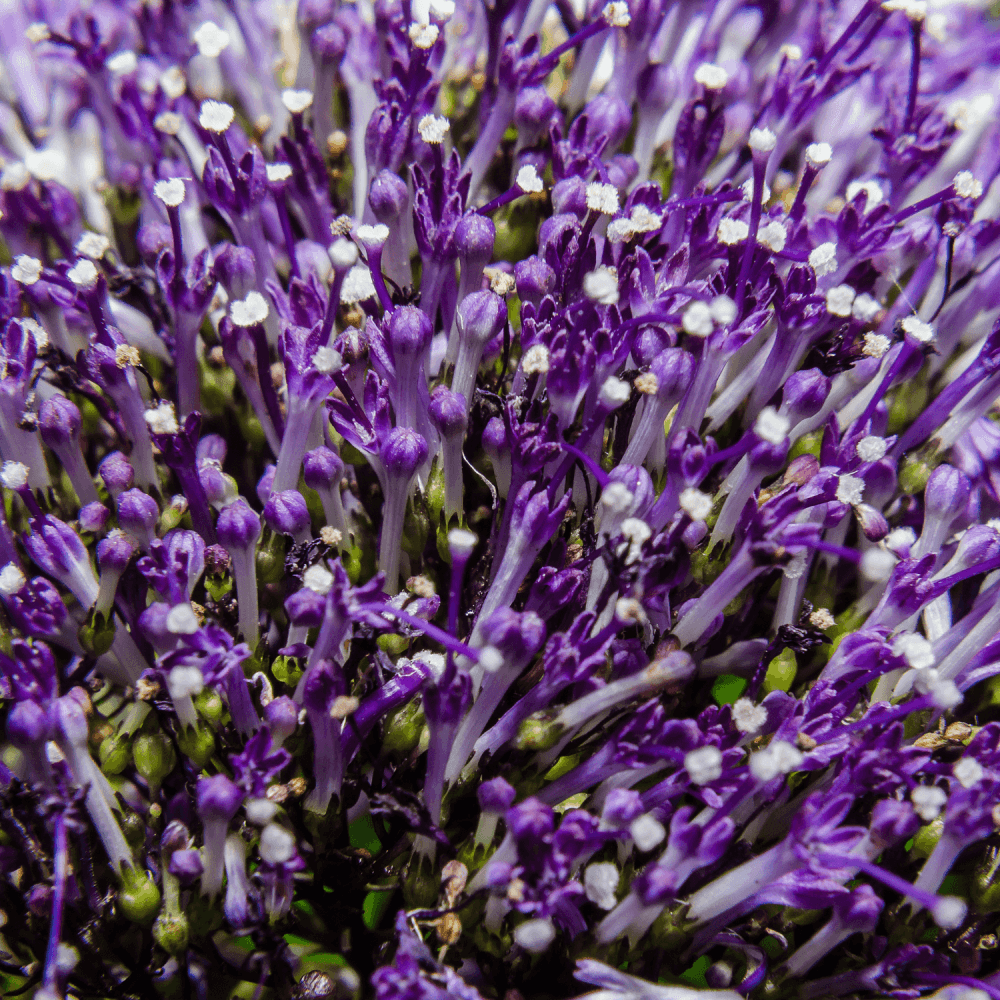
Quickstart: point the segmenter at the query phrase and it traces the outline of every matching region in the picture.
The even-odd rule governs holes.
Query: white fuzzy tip
[[[749,698],[740,698],[733,704],[731,712],[734,725],[740,732],[748,734],[758,732],[767,721],[767,710],[755,704]]]
[[[359,252],[355,243],[348,239],[341,237],[334,242],[328,249],[328,255],[335,269],[340,270],[347,270],[355,265],[359,258]]]
[[[694,521],[704,521],[710,514],[713,502],[711,496],[694,487],[688,487],[680,493],[679,502],[681,510]]]
[[[166,180],[160,180],[155,183],[153,189],[153,195],[168,207],[177,207],[183,202],[185,195],[185,181],[179,177]]]
[[[724,217],[720,222],[717,231],[717,237],[719,242],[727,246],[734,246],[745,241],[749,234],[749,227],[747,223],[741,220]]]
[[[694,81],[702,86],[707,90],[720,91],[725,88],[729,80],[729,73],[720,66],[706,62],[700,64],[694,72]]]
[[[842,284],[828,290],[826,297],[826,307],[828,312],[833,315],[846,318],[851,316],[853,303],[856,296],[856,290],[848,285]]]
[[[245,299],[232,302],[230,306],[230,318],[233,324],[239,327],[248,327],[263,323],[269,313],[269,307],[266,299],[259,292],[250,291]]]
[[[918,23],[926,18],[928,4],[925,0],[883,0],[881,5],[882,9],[890,13],[895,12],[902,12],[911,22]]]
[[[440,30],[436,24],[413,22],[408,29],[408,34],[411,41],[415,48],[423,50],[430,49],[436,42],[440,34]]]
[[[535,918],[526,921],[515,928],[513,934],[515,943],[529,953],[537,954],[546,951],[555,939],[556,933],[554,926],[550,920],[545,918]]]
[[[806,147],[805,154],[805,158],[808,165],[815,169],[820,169],[829,163],[832,158],[832,147],[826,142],[812,143]]]
[[[770,153],[775,148],[776,142],[776,134],[769,129],[765,128],[752,128],[749,136],[748,143],[752,151],[764,153]]]
[[[187,635],[196,633],[199,628],[198,620],[191,603],[181,603],[172,607],[168,613],[165,622],[168,631],[176,635]]]
[[[624,484],[617,482],[611,482],[603,492],[599,502],[602,509],[602,517],[609,515],[619,517],[630,510],[634,501],[634,495]]]
[[[120,76],[130,74],[136,71],[138,64],[138,59],[136,53],[130,50],[124,50],[110,56],[105,62],[105,66],[112,74]]]
[[[586,205],[589,210],[609,215],[613,215],[618,211],[620,206],[618,189],[611,183],[592,182],[586,186]]]
[[[295,855],[295,838],[291,833],[277,824],[271,823],[264,827],[260,835],[259,850],[261,860],[268,864],[282,864],[288,862]]]
[[[48,25],[44,22],[32,22],[25,30],[25,36],[28,41],[34,44],[38,44],[47,40],[52,36]]]
[[[41,261],[31,256],[22,254],[16,257],[10,271],[11,277],[20,284],[28,286],[34,285],[41,278],[42,268]]]
[[[612,410],[619,408],[627,402],[631,394],[631,389],[628,383],[613,376],[609,376],[602,384],[599,394],[599,404],[603,409]]]
[[[829,609],[820,607],[813,611],[809,616],[809,623],[813,626],[822,630],[826,630],[833,627],[837,622]]]
[[[25,164],[20,161],[12,161],[4,166],[0,174],[0,190],[7,191],[19,191],[24,189],[29,183],[31,176]]]
[[[183,69],[175,65],[168,68],[159,75],[158,82],[165,95],[172,100],[178,99],[185,93],[187,85]]]
[[[100,274],[92,260],[85,258],[78,261],[67,273],[67,278],[78,288],[85,290],[95,288]]]
[[[528,164],[520,168],[517,173],[515,183],[525,194],[540,193],[544,187],[543,182],[536,168],[532,165]]]
[[[758,243],[775,253],[779,253],[784,249],[787,239],[787,228],[779,221],[775,220],[759,228],[757,237]]]
[[[961,786],[967,789],[972,788],[982,780],[984,773],[984,768],[972,757],[963,757],[953,765],[952,773]]]
[[[856,447],[856,453],[863,462],[873,462],[878,461],[883,458],[887,451],[887,444],[884,438],[872,435],[861,438]]]
[[[801,766],[804,758],[801,752],[791,743],[781,740],[773,740],[765,749],[751,755],[749,761],[750,771],[757,780],[765,783],[780,775],[788,774]]]
[[[885,197],[881,187],[873,180],[867,181],[855,181],[848,184],[846,191],[846,201],[853,201],[856,196],[862,192],[866,193],[866,199],[865,213],[869,212],[883,201]]]
[[[865,357],[880,358],[884,356],[891,346],[891,342],[890,338],[884,335],[873,333],[866,333],[863,340],[862,352]]]
[[[175,666],[167,676],[167,687],[170,697],[175,700],[194,697],[201,693],[204,688],[204,677],[200,668],[196,666]]]
[[[983,187],[980,181],[978,181],[970,171],[965,170],[956,174],[953,180],[953,187],[958,197],[975,199],[979,198],[983,192]]]
[[[282,162],[268,163],[265,168],[267,179],[270,183],[281,183],[290,179],[293,173],[292,167],[288,163]]]
[[[687,307],[682,317],[682,326],[685,332],[693,336],[706,337],[710,335],[714,329],[713,317],[709,305],[700,301],[695,301]]]
[[[282,103],[286,109],[292,114],[302,114],[313,104],[314,96],[312,91],[308,90],[286,89],[282,91],[281,98]]]
[[[918,815],[925,823],[929,823],[938,817],[947,800],[947,793],[941,788],[931,785],[923,785],[915,788],[911,791],[910,798]]]
[[[498,672],[503,667],[504,661],[504,656],[496,646],[488,645],[481,648],[478,655],[478,665],[487,673],[493,674]]]
[[[640,816],[631,823],[629,831],[637,849],[641,852],[648,852],[664,841],[666,835],[666,831],[662,823],[649,813]]]
[[[932,644],[924,637],[916,633],[904,633],[896,637],[892,645],[893,652],[902,657],[910,668],[920,670],[925,670],[934,666],[936,660]]]
[[[614,267],[602,265],[586,274],[583,281],[583,291],[588,298],[601,305],[610,306],[616,304],[619,299],[618,276],[617,271]]]
[[[334,349],[327,346],[323,346],[318,349],[313,356],[313,367],[319,372],[323,374],[334,374],[340,370],[342,366],[342,358],[340,353]]]
[[[521,361],[522,373],[527,376],[538,374],[545,374],[549,371],[550,358],[548,348],[540,344],[536,344],[529,348],[525,353]]]
[[[88,232],[83,234],[77,242],[74,250],[80,256],[95,260],[101,259],[110,248],[110,240],[102,234],[94,232]]]
[[[0,570],[0,593],[6,596],[10,596],[19,592],[26,585],[26,578],[23,572],[13,563],[9,563]]]
[[[7,489],[17,490],[25,487],[28,481],[29,467],[22,463],[15,461],[8,460],[3,463],[2,469],[0,469],[0,483]]]
[[[302,579],[303,585],[309,590],[322,596],[327,595],[332,588],[334,581],[333,574],[326,568],[318,563],[305,570]]]
[[[473,552],[478,542],[478,537],[472,532],[465,529],[458,528],[450,530],[447,537],[449,552],[453,558],[467,559]]]
[[[865,484],[863,479],[850,475],[840,475],[837,481],[836,498],[838,502],[854,506],[862,502]]]
[[[921,320],[917,317],[912,315],[904,318],[901,322],[901,326],[904,332],[911,336],[920,343],[925,344],[931,343],[935,338],[935,330],[933,326]]]
[[[180,115],[174,112],[163,112],[155,117],[153,124],[156,130],[172,136],[178,135],[183,125],[183,120]]]
[[[605,6],[602,13],[604,19],[609,26],[614,27],[624,28],[629,26],[631,19],[629,8],[627,4],[621,0],[614,0]]]
[[[248,821],[253,825],[259,827],[264,827],[271,823],[278,811],[278,807],[276,803],[265,797],[247,799],[245,806],[245,810]]]
[[[856,297],[852,305],[852,317],[863,323],[869,323],[873,321],[882,310],[882,306],[877,300],[867,293],[862,293]]]
[[[154,407],[145,411],[145,420],[151,432],[157,434],[175,434],[179,432],[179,427],[174,406],[170,401],[164,400]]]
[[[207,100],[202,103],[200,110],[199,119],[200,126],[207,131],[218,134],[224,133],[232,124],[235,118],[235,113],[233,107],[226,103],[213,100]]]
[[[204,21],[194,32],[192,38],[198,48],[200,55],[210,58],[216,58],[230,45],[230,34],[212,21]]]
[[[66,157],[59,149],[42,149],[29,152],[24,159],[24,165],[27,171],[37,180],[43,182],[53,181],[66,176],[68,165]]]
[[[450,123],[447,118],[428,114],[421,118],[418,124],[418,130],[424,142],[430,144],[438,144],[443,143],[450,129]]]
[[[602,909],[607,911],[613,909],[617,902],[616,893],[620,878],[620,874],[616,866],[610,862],[601,862],[587,866],[584,875],[584,888],[587,899]]]
[[[684,766],[694,784],[703,785],[716,780],[722,775],[722,752],[716,746],[704,746],[686,753],[684,760]]]
[[[836,255],[836,243],[828,242],[819,245],[810,252],[808,259],[808,263],[818,278],[836,270],[838,265]]]
[[[941,928],[947,930],[953,930],[959,928],[965,920],[968,908],[966,903],[960,898],[955,896],[942,896],[933,906],[931,914],[936,924]],[[956,1000],[981,1000],[974,994],[981,994],[982,999],[989,995],[979,989],[969,989],[956,996]]]
[[[378,224],[374,225],[362,225],[358,227],[355,234],[358,241],[367,249],[378,249],[384,246],[389,237],[389,230],[387,226],[383,224]]]
[[[754,434],[761,440],[776,446],[782,444],[787,438],[791,425],[789,418],[781,414],[773,407],[768,406],[763,408],[756,419],[754,426]]]
[[[341,289],[340,301],[344,304],[354,304],[368,300],[376,295],[376,291],[369,267],[362,264],[356,264],[348,272],[344,279]]]

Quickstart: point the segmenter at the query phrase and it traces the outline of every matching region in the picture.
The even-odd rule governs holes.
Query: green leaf
[[[742,695],[746,689],[748,683],[746,679],[733,674],[723,674],[718,677],[713,684],[711,691],[713,699],[721,706],[727,704],[734,704]]]

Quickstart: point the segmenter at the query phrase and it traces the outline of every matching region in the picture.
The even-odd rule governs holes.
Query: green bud
[[[91,611],[86,620],[78,630],[78,638],[85,651],[95,656],[100,656],[108,652],[113,644],[115,633],[115,626],[110,618],[97,611]]]
[[[790,690],[795,678],[797,670],[797,661],[793,650],[785,649],[772,661],[768,667],[762,686],[765,695],[777,690],[786,692]]]
[[[217,725],[221,720],[224,710],[224,706],[221,696],[215,691],[207,687],[194,698],[195,709],[210,725]]]
[[[120,819],[120,824],[124,837],[133,848],[143,847],[146,837],[146,825],[144,819],[131,809],[126,809]]]
[[[408,502],[401,543],[404,552],[414,558],[422,557],[430,529],[430,520],[422,497],[417,495]]]
[[[183,913],[175,914],[160,913],[154,924],[152,932],[157,944],[169,954],[175,956],[180,954],[187,948],[189,941],[189,924],[187,918]]]
[[[390,714],[384,722],[383,749],[390,753],[407,756],[418,746],[421,732],[425,725],[425,718],[423,709],[419,699],[413,699]]]
[[[276,583],[285,578],[285,548],[283,536],[269,531],[265,533],[266,541],[256,552],[256,567],[257,577],[260,584]]]
[[[101,769],[107,775],[114,775],[119,774],[129,765],[132,755],[132,749],[128,739],[114,734],[105,738],[99,746],[98,755]]]
[[[921,458],[911,458],[907,456],[902,463],[899,474],[899,483],[901,488],[905,493],[914,494],[922,494],[926,486],[934,466]]]
[[[215,750],[215,738],[213,732],[207,727],[200,725],[196,727],[187,727],[178,734],[178,745],[182,753],[198,767],[204,767],[211,758]]]
[[[944,818],[938,818],[921,827],[914,836],[911,852],[918,857],[928,858],[941,838],[944,828]]]
[[[516,747],[520,750],[542,751],[550,749],[556,745],[565,733],[562,726],[555,723],[555,713],[544,710],[535,713],[524,720],[520,725],[516,741]]]
[[[788,461],[805,454],[809,454],[819,457],[823,434],[821,430],[806,434],[799,438],[792,446],[789,451]]]
[[[151,788],[158,789],[164,779],[171,773],[177,762],[176,752],[170,740],[162,733],[138,735],[133,743],[133,758],[137,772],[149,783]]]
[[[403,654],[410,645],[411,639],[405,636],[386,633],[378,637],[377,644],[380,649],[392,656],[398,656]]]
[[[118,908],[124,917],[134,923],[149,925],[157,915],[160,905],[160,892],[148,873],[134,869],[124,869],[121,873],[121,887],[118,894]]]

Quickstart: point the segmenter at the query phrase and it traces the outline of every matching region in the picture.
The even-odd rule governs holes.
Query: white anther
[[[853,303],[856,296],[856,291],[850,285],[842,284],[828,290],[826,296],[826,310],[833,315],[846,318],[850,316]]]
[[[177,207],[183,202],[185,195],[185,181],[180,178],[173,178],[166,180],[158,180],[153,187],[153,195],[168,207]]]
[[[747,734],[757,732],[766,724],[768,715],[767,710],[755,704],[749,698],[740,698],[733,704],[731,713],[734,724],[739,731]]]
[[[839,503],[853,505],[861,504],[865,486],[864,480],[859,477],[848,475],[840,475],[837,481],[836,498]]]
[[[684,766],[695,785],[703,785],[714,781],[720,777],[722,772],[722,753],[717,747],[709,745],[698,748],[687,753],[684,759]]]
[[[520,168],[516,176],[515,183],[520,189],[526,193],[538,193],[542,191],[544,187],[542,179],[539,175],[537,169],[532,165],[528,164]]]
[[[443,143],[446,136],[450,129],[450,123],[447,118],[427,114],[421,118],[418,124],[418,130],[423,141],[429,144],[438,144]]]
[[[789,418],[781,414],[773,407],[768,406],[763,408],[755,420],[754,429],[754,434],[762,440],[773,445],[780,445],[786,441],[791,425]]]
[[[200,126],[207,131],[219,134],[224,133],[232,124],[235,118],[235,112],[232,106],[223,102],[212,100],[207,100],[202,103],[200,110],[199,119]]]
[[[704,521],[710,514],[713,503],[711,496],[694,487],[688,487],[680,493],[679,501],[680,509],[694,521]]]
[[[809,254],[808,263],[818,278],[837,270],[838,265],[836,255],[836,244],[832,242],[826,242],[815,247]]]
[[[602,265],[584,275],[583,283],[583,291],[588,298],[602,305],[610,306],[616,304],[619,300],[618,277],[617,271],[614,267]]]
[[[752,128],[749,137],[748,144],[753,151],[766,153],[770,153],[775,148],[776,142],[776,136],[774,132],[766,128]]]
[[[723,67],[706,62],[698,66],[694,74],[694,81],[703,86],[706,90],[717,91],[724,89],[729,80],[729,74]]]
[[[230,318],[233,324],[238,327],[250,327],[264,322],[269,313],[269,307],[266,298],[257,291],[250,291],[245,299],[233,301],[230,305]]]
[[[820,169],[829,163],[832,157],[832,147],[827,142],[820,142],[811,144],[805,148],[805,157],[807,164],[815,169]]]
[[[41,278],[42,268],[41,261],[31,256],[22,254],[17,256],[10,270],[11,277],[20,284],[28,286],[34,285]]]
[[[212,21],[205,21],[195,30],[192,37],[199,50],[200,55],[210,58],[216,58],[230,45],[230,34]]]
[[[308,90],[284,89],[281,95],[282,105],[292,114],[301,114],[305,111],[313,104],[314,96],[312,91]]]
[[[746,240],[749,234],[749,227],[747,223],[741,220],[725,217],[720,222],[717,229],[717,238],[723,245],[734,246]]]

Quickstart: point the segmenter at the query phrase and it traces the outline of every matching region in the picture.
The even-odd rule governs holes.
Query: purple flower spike
[[[221,890],[224,867],[224,848],[229,824],[243,801],[244,793],[224,775],[219,774],[211,777],[199,779],[196,788],[196,808],[203,825],[203,838],[204,844],[202,858],[204,872],[201,878],[201,892],[211,898]]]
[[[245,640],[252,648],[256,647],[259,637],[256,562],[256,544],[261,532],[260,518],[241,496],[220,511],[216,527],[217,538],[232,560],[232,572],[236,587],[239,613],[240,630]]]
[[[81,503],[86,504],[98,501],[98,496],[92,477],[81,452],[79,435],[81,424],[81,415],[78,407],[64,396],[57,395],[45,400],[39,409],[39,430],[44,444],[56,454],[67,473]]]
[[[390,432],[380,450],[380,457],[385,469],[383,520],[379,553],[379,566],[385,577],[385,589],[391,593],[396,591],[401,553],[400,545],[407,501],[417,471],[427,458],[428,448],[425,438],[414,431],[403,427],[396,427]]]

